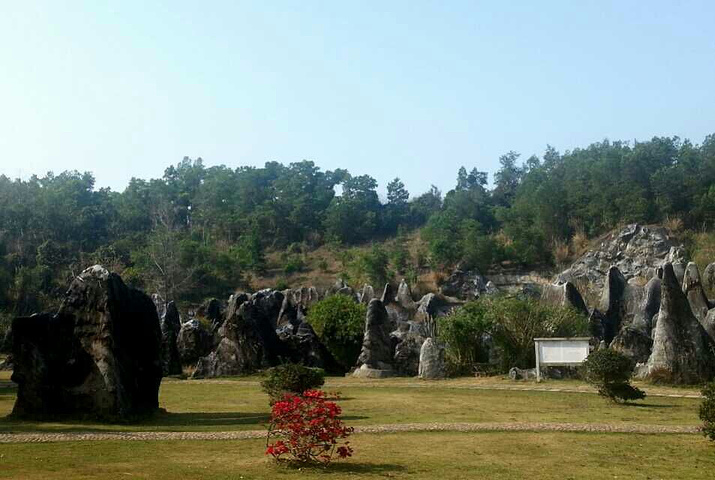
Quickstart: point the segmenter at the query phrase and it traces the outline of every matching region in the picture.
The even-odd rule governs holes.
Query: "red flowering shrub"
[[[333,454],[337,452],[339,459],[351,456],[353,451],[348,441],[341,441],[349,436],[355,429],[345,426],[340,418],[341,409],[336,403],[325,400],[325,392],[317,390],[308,390],[301,395],[285,394],[282,401],[277,402],[272,406],[271,421],[268,429],[266,454],[280,460],[283,455],[287,455],[300,462],[318,462],[329,463],[332,459]]]

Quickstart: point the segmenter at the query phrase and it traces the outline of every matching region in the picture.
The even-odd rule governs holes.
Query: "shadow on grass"
[[[0,433],[38,433],[113,432],[152,431],[192,431],[259,430],[264,428],[269,422],[269,414],[265,412],[248,413],[244,412],[186,412],[182,413],[160,412],[154,416],[133,422],[111,423],[103,423],[96,420],[57,416],[42,421],[21,419],[9,416],[0,419]],[[347,421],[368,418],[363,416],[346,416],[342,418]]]
[[[661,404],[651,404],[645,403],[641,404],[641,403],[628,402],[626,403],[622,403],[621,405],[623,406],[641,408],[645,408],[647,409],[652,408],[656,409],[661,408],[665,409],[670,408],[675,408],[675,405]]]
[[[303,472],[307,472],[319,474],[333,474],[337,473],[348,474],[368,474],[383,475],[391,473],[404,472],[408,470],[405,466],[396,464],[380,463],[346,462],[335,461],[327,466],[318,464],[305,464],[286,461],[279,464],[282,467],[289,470],[299,470]]]

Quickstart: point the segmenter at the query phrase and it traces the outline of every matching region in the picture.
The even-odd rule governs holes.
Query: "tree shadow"
[[[656,409],[661,408],[666,409],[671,408],[675,408],[675,405],[663,404],[658,404],[646,403],[642,404],[630,402],[626,402],[621,404],[622,406],[638,408],[654,408]]]
[[[280,464],[288,469],[319,474],[333,474],[337,473],[348,474],[366,474],[383,475],[391,473],[406,472],[407,468],[403,465],[384,463],[346,462],[335,462],[328,465],[314,464],[307,464],[288,461],[284,461]]]

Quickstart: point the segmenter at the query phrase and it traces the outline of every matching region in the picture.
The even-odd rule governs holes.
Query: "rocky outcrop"
[[[655,323],[655,318],[660,310],[661,288],[661,279],[657,277],[653,277],[645,286],[642,302],[633,319],[633,326],[651,336]]]
[[[179,354],[180,360],[183,365],[195,365],[200,358],[209,354],[214,346],[214,335],[208,330],[196,319],[192,319],[183,323],[177,337],[177,347]]]
[[[337,280],[335,284],[332,286],[325,292],[325,296],[327,297],[338,294],[347,296],[357,301],[357,296],[354,290],[341,278]]]
[[[650,357],[653,344],[651,337],[643,330],[630,325],[622,327],[619,333],[610,344],[610,348],[620,352],[627,356],[637,363],[647,362],[648,358]]]
[[[370,285],[364,284],[362,289],[358,295],[358,299],[360,303],[367,305],[375,297],[375,293],[374,288]]]
[[[653,349],[643,373],[650,376],[656,375],[660,377],[666,376],[671,382],[686,383],[698,383],[712,378],[714,363],[706,332],[691,311],[687,298],[682,289],[671,264],[667,264],[663,267],[661,289],[661,305],[653,337]]]
[[[428,293],[421,298],[416,304],[416,311],[413,319],[418,322],[424,322],[431,318],[435,318],[449,314],[454,308],[464,304],[465,303],[454,298],[446,297],[440,294]]]
[[[357,363],[357,367],[364,365],[371,369],[386,370],[392,370],[393,353],[392,346],[392,342],[390,338],[390,324],[387,312],[383,303],[379,300],[373,298],[368,305],[366,317],[365,330],[361,351]]]
[[[224,313],[225,307],[222,301],[215,298],[211,298],[205,300],[198,308],[196,311],[196,316],[207,320],[217,329],[222,325],[224,318]]]
[[[421,346],[418,376],[423,379],[443,379],[446,375],[445,348],[433,338],[427,338]]]
[[[711,307],[702,285],[699,271],[696,263],[689,262],[686,267],[683,278],[682,289],[686,295],[692,312],[699,321],[703,323]]]
[[[287,346],[291,353],[290,362],[297,363],[311,367],[316,367],[324,369],[327,373],[334,374],[342,374],[346,371],[333,356],[329,351],[320,341],[310,324],[306,322],[302,322],[293,334],[285,330],[278,334],[280,339]]]
[[[443,283],[440,287],[440,293],[446,296],[455,297],[461,300],[473,300],[477,298],[486,291],[486,279],[476,270],[465,270],[458,267],[454,271]]]
[[[179,333],[181,329],[180,315],[175,303],[172,301],[167,304],[160,321],[160,327],[162,336],[161,343],[161,363],[164,376],[179,375],[182,373],[182,365],[177,342]]]
[[[581,295],[574,285],[569,282],[567,282],[561,285],[548,285],[544,286],[541,295],[541,300],[551,305],[569,307],[584,315],[588,315],[588,310],[584,301]]]
[[[703,285],[707,294],[712,298],[715,297],[715,263],[711,263],[703,270]]]
[[[287,346],[277,337],[275,326],[283,300],[283,293],[272,290],[261,290],[239,305],[235,295],[230,299],[226,320],[218,332],[220,340],[215,350],[208,356],[200,359],[192,377],[199,378],[248,374],[260,369],[276,365],[283,359],[290,359],[291,353]]]
[[[605,285],[608,271],[611,266],[617,267],[626,280],[637,279],[642,285],[656,275],[657,268],[662,266],[666,263],[675,263],[676,270],[682,270],[680,264],[684,257],[683,247],[675,246],[670,240],[664,228],[643,226],[636,224],[631,224],[618,231],[614,231],[603,238],[597,248],[591,249],[573,263],[571,267],[557,276],[557,283],[563,283],[570,281],[578,285],[589,285],[593,291],[601,291]]]
[[[278,318],[277,325],[279,327],[290,325],[296,328],[303,322],[309,308],[320,300],[318,292],[315,287],[300,287],[302,288],[288,289],[283,291],[284,298]]]
[[[421,347],[425,340],[424,337],[416,333],[406,333],[396,345],[392,362],[397,374],[401,376],[418,376]]]
[[[411,290],[408,283],[403,279],[400,283],[398,287],[397,294],[395,300],[398,303],[404,308],[409,311],[413,311],[416,309],[416,305],[412,296]]]
[[[411,318],[411,312],[395,300],[395,295],[392,287],[388,282],[385,286],[380,300],[387,312],[389,320],[389,330],[395,330],[402,324],[408,322]]]
[[[11,379],[19,385],[13,414],[20,416],[39,416],[64,414],[112,419],[123,419],[154,413],[158,408],[158,393],[162,375],[162,368],[160,360],[161,332],[156,309],[150,297],[135,289],[126,286],[119,276],[97,265],[82,272],[71,284],[57,313],[18,318],[13,321],[13,354],[16,366]]]

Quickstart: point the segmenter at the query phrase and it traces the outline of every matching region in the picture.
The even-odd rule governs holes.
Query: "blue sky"
[[[645,140],[657,135],[679,135],[698,143],[715,130],[715,2],[603,1],[594,2],[360,1],[145,2],[141,1],[37,2],[0,0],[0,172],[13,177],[70,169],[94,172],[98,184],[122,191],[131,177],[154,178],[185,156],[202,157],[206,165],[260,165],[272,159],[286,163],[309,158],[325,169],[346,168],[355,174],[369,173],[378,180],[382,192],[387,182],[398,175],[414,195],[434,184],[445,191],[453,187],[459,166],[495,172],[499,155],[513,149],[525,157],[542,153],[549,143],[561,152],[604,139]]]

